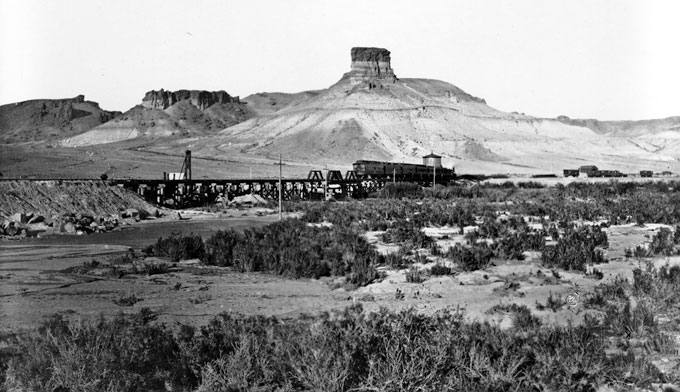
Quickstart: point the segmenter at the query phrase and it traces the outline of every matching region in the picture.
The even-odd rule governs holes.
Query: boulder
[[[20,212],[18,212],[10,216],[9,220],[13,222],[20,223],[26,223],[28,220],[25,214]]]
[[[77,223],[82,226],[89,226],[93,221],[94,223],[94,219],[92,216],[86,215],[80,215],[80,217],[81,218],[77,219]]]
[[[46,219],[44,216],[36,214],[26,223],[31,224],[33,224],[42,223],[46,221]]]
[[[77,230],[75,223],[68,221],[66,221],[61,224],[60,231],[61,232],[63,233],[74,234],[78,231]]]
[[[120,217],[121,219],[130,218],[137,218],[138,221],[139,215],[139,211],[135,209],[131,208],[128,208],[120,213]]]
[[[18,226],[16,226],[14,222],[10,222],[10,223],[5,229],[5,233],[10,236],[14,236],[19,234],[20,232],[20,230]]]

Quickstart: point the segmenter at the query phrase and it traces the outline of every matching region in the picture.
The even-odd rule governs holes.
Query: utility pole
[[[433,193],[435,188],[436,182],[436,166],[433,162]]]
[[[279,154],[279,181],[278,185],[279,191],[279,221],[282,221],[282,167],[281,154]]]
[[[323,194],[324,192],[323,200],[326,201],[328,200],[328,177],[329,171],[328,166],[326,163],[324,166],[323,178],[324,176]]]

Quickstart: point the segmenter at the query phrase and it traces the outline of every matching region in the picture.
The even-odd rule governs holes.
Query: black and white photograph
[[[453,0],[395,1],[267,0],[0,0],[0,392],[272,392],[305,391],[342,392],[452,391],[489,392],[680,392],[680,2],[672,0]]]

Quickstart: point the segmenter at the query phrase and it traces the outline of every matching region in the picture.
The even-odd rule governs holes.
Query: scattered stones
[[[1,221],[0,226],[0,235],[9,236],[35,236],[39,233],[47,231],[52,227],[56,233],[74,234],[78,235],[104,232],[113,230],[118,227],[122,220],[116,215],[102,216],[95,216],[84,213],[68,213],[61,215],[57,215],[47,218],[36,213],[29,213],[17,212],[6,219]],[[124,220],[127,224],[137,222],[141,219],[141,213],[136,209],[129,208],[120,214],[129,217]]]

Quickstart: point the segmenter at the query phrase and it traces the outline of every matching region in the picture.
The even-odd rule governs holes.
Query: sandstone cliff
[[[62,140],[61,145],[69,147],[74,147],[118,142],[136,139],[144,140],[164,138],[193,137],[207,136],[214,132],[239,123],[253,116],[244,103],[240,102],[239,97],[233,97],[224,91],[213,91],[188,90],[168,91],[162,89],[147,92],[141,103],[113,120],[95,127],[88,131]]]
[[[142,100],[142,104],[144,107],[164,110],[178,102],[188,100],[192,105],[201,110],[205,110],[217,103],[224,104],[235,103],[239,103],[239,97],[233,97],[223,90],[217,91],[183,90],[174,91],[174,92],[161,89],[157,91],[154,90],[147,92]]]
[[[43,99],[26,101],[0,106],[0,141],[4,143],[31,142],[37,141],[42,142],[70,136],[90,129],[106,122],[121,114],[120,112],[102,110],[97,102],[86,101],[83,95],[79,95],[73,98],[63,99]]]
[[[370,84],[378,84],[384,82],[394,83],[397,79],[396,75],[391,67],[390,53],[387,49],[371,47],[355,47],[351,49],[351,71],[346,75],[352,83],[368,82]]]

